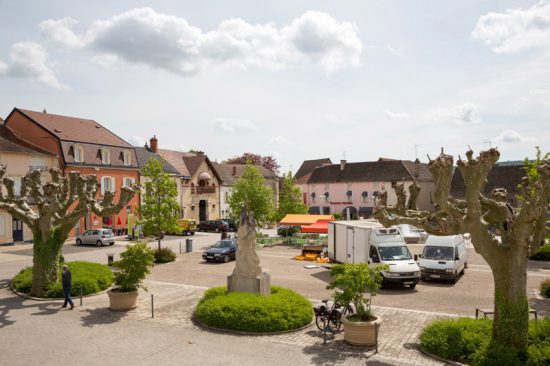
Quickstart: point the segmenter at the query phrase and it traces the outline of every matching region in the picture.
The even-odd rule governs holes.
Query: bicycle
[[[350,314],[355,313],[351,305],[344,307],[335,301],[330,309],[328,307],[328,300],[322,300],[323,304],[317,307],[314,307],[315,319],[317,328],[322,331],[326,329],[332,333],[336,333],[341,329],[342,323],[341,321],[342,317],[349,313]]]

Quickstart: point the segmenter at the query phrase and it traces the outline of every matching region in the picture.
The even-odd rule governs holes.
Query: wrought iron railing
[[[201,187],[202,186],[191,187],[191,193],[194,194],[212,194],[216,192],[216,187],[205,187],[207,186]]]

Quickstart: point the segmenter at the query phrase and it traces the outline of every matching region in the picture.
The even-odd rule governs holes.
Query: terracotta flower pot
[[[137,306],[138,291],[124,292],[118,291],[112,289],[108,291],[108,295],[110,300],[110,309],[116,311],[128,311],[136,308]]]
[[[344,341],[347,343],[358,346],[372,346],[376,344],[376,327],[380,328],[379,327],[382,322],[381,317],[377,317],[373,320],[364,322],[364,321],[357,322],[348,320],[347,317],[342,319],[342,322],[344,326]]]

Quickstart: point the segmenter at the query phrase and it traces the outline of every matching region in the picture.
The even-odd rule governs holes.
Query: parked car
[[[199,231],[210,231],[221,232],[225,232],[229,231],[229,224],[222,220],[207,220],[199,223],[198,228]]]
[[[291,236],[295,234],[295,233],[299,233],[301,231],[301,227],[299,226],[294,226],[282,225],[284,226],[279,226],[277,229],[277,235],[282,237]]]
[[[100,247],[107,244],[110,245],[114,245],[115,241],[115,237],[113,231],[110,229],[96,229],[92,230],[89,230],[84,233],[76,238],[76,244],[78,245],[89,244],[96,245]]]
[[[171,234],[173,234],[194,235],[194,234],[197,229],[197,225],[195,220],[193,219],[178,219],[177,222],[177,226],[178,224],[176,231],[172,232]]]
[[[468,253],[465,246],[465,242],[462,235],[441,236],[435,236],[431,235],[427,240],[420,258],[419,265],[421,272],[421,280],[434,279],[448,280],[455,284],[459,274],[463,274],[468,265]]]
[[[425,243],[429,235],[425,230],[416,227],[408,224],[402,224],[398,226],[399,230],[404,239],[406,243]]]
[[[238,228],[234,221],[230,219],[222,219],[228,224],[229,230],[229,231],[236,232]]]
[[[219,241],[210,248],[202,253],[202,258],[207,262],[215,261],[228,263],[228,262],[236,257],[237,243],[236,239],[226,239]]]

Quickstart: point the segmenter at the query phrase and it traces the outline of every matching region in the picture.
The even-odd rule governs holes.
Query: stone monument
[[[253,217],[253,212],[248,213],[244,206],[241,212],[240,223],[238,231],[238,245],[236,255],[236,264],[234,269],[232,275],[228,276],[227,285],[229,292],[246,292],[255,293],[266,296],[270,294],[270,275],[262,271],[256,251],[256,222]]]

